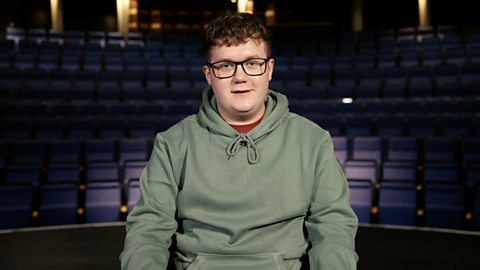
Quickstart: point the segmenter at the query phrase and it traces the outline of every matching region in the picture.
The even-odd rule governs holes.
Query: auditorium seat
[[[116,148],[115,141],[111,139],[99,138],[99,139],[95,138],[93,139],[89,139],[85,140],[84,144],[85,152],[85,161],[88,162],[106,161],[110,162],[116,160]]]
[[[127,198],[128,212],[130,212],[135,206],[137,202],[140,197],[140,185],[138,180],[131,180],[133,181],[128,181],[127,188]]]
[[[96,182],[111,181],[116,181],[116,182],[120,181],[120,168],[116,162],[88,162],[85,167],[86,175],[86,183]]]
[[[372,184],[370,181],[356,181],[350,180],[348,181],[350,192],[350,203],[354,211],[357,216],[360,223],[370,223],[372,218],[372,204],[374,196],[374,192]]]
[[[404,135],[405,131],[405,121],[403,116],[396,114],[380,114],[376,119],[376,135],[379,136],[388,138],[396,136],[400,136]]]
[[[447,138],[443,137],[439,138],[428,137],[423,140],[424,145],[423,152],[424,160],[427,162],[433,161],[436,162],[453,162],[458,159],[459,149],[458,143],[457,139],[453,138]]]
[[[375,136],[359,136],[353,138],[352,143],[352,160],[373,160],[378,167],[383,161],[383,153],[382,138]]]
[[[67,138],[72,139],[89,139],[97,137],[97,123],[95,118],[86,116],[82,117],[74,117],[68,118],[65,125],[66,127]]]
[[[78,162],[70,162],[68,163],[64,161],[62,163],[58,163],[50,162],[46,170],[46,184],[67,183],[81,183],[81,170],[80,166]]]
[[[118,159],[121,164],[125,163],[127,161],[142,160],[147,160],[149,156],[150,150],[146,140],[142,138],[122,138],[118,140],[118,151],[119,157]]]
[[[480,164],[480,138],[463,138],[462,142],[461,140],[460,152],[462,164],[465,166],[467,166],[471,164]]]
[[[57,183],[53,184],[47,183],[41,187],[40,194],[40,204],[39,209],[40,225],[45,226],[56,225],[73,224],[77,223],[77,204],[78,196],[76,183]]]
[[[6,229],[27,227],[31,225],[31,221],[34,191],[30,185],[0,185],[0,229]]]
[[[377,164],[372,160],[346,160],[343,165],[344,170],[346,176],[348,180],[367,180],[374,184],[378,182],[379,173],[377,168]]]
[[[45,159],[46,149],[45,144],[43,140],[14,140],[12,143],[12,164],[34,164],[40,166],[45,165]]]
[[[416,226],[417,194],[415,183],[403,183],[385,182],[381,184],[379,192],[379,201],[378,205],[379,209],[379,224],[390,224],[399,225]]]
[[[149,117],[145,116],[146,117],[140,117],[130,118],[130,120],[128,124],[128,137],[135,138],[151,138],[155,136],[155,135],[159,130],[158,126],[157,125],[158,118],[154,116],[153,117]],[[189,106],[187,106],[187,110],[191,110]]]
[[[473,217],[474,229],[479,230],[480,230],[480,185],[476,185],[474,189],[473,196]]]
[[[39,186],[41,182],[41,168],[37,165],[16,165],[8,164],[3,167],[4,181],[5,183],[11,185],[19,185],[26,184],[31,185],[35,187]]]
[[[394,161],[386,160],[382,165],[382,177],[381,182],[400,182],[417,183],[417,164],[413,161]]]
[[[443,137],[447,137],[464,138],[472,136],[473,132],[473,121],[470,115],[461,114],[453,113],[443,114],[440,119],[441,123],[441,134]]]
[[[426,183],[432,182],[455,183],[461,183],[460,172],[460,168],[458,164],[454,161],[450,162],[434,162],[436,161],[428,162],[428,161],[424,163],[423,176],[423,181]]]
[[[435,114],[421,113],[412,113],[407,116],[406,127],[407,125],[407,135],[422,138],[429,137],[433,137],[438,135],[438,125],[439,125],[437,116]]]
[[[79,162],[80,158],[80,144],[76,139],[63,139],[57,140],[55,139],[48,142],[47,159],[49,163],[63,163],[61,162],[70,163],[75,163]]]
[[[412,161],[416,162],[419,160],[420,148],[419,140],[415,137],[388,137],[387,140],[386,156],[387,160],[396,161]]]
[[[35,129],[34,136],[36,140],[46,140],[59,139],[64,138],[64,133],[63,122],[61,118],[56,118],[52,117],[48,118],[43,117],[35,119],[34,127]]]
[[[108,139],[119,138],[125,137],[128,121],[123,117],[117,117],[111,116],[113,117],[106,117],[99,119],[98,120],[98,133],[100,138]]]
[[[430,227],[448,228],[457,229],[464,229],[465,205],[465,191],[463,185],[447,184],[432,184],[434,183],[425,185],[425,226]]]
[[[349,115],[345,117],[345,134],[348,136],[354,137],[359,136],[371,136],[373,132],[373,128],[374,124],[371,116],[365,115]]]
[[[348,138],[345,136],[332,136],[332,140],[334,148],[335,155],[337,159],[341,166],[343,166],[344,162],[350,157],[349,148]]]
[[[85,196],[85,222],[90,223],[113,222],[120,221],[121,193],[121,187],[119,182],[98,182],[96,183],[89,183],[86,185]]]
[[[126,185],[129,181],[139,180],[142,173],[144,169],[147,164],[147,160],[126,160],[122,168],[123,172],[122,173],[123,181]]]

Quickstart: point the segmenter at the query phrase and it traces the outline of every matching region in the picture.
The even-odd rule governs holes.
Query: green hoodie
[[[217,112],[212,89],[206,88],[199,113],[186,118],[168,130],[157,135],[150,160],[140,178],[141,197],[127,219],[127,233],[121,259],[122,269],[135,270],[152,269],[166,269],[170,254],[170,246],[173,241],[174,262],[177,269],[240,270],[300,269],[302,256],[308,253],[311,269],[340,270],[356,269],[357,256],[354,250],[358,221],[349,203],[348,185],[342,170],[335,157],[330,134],[305,118],[289,112],[287,98],[282,94],[270,91],[266,99],[267,110],[260,124],[247,134],[241,134],[227,124]]]

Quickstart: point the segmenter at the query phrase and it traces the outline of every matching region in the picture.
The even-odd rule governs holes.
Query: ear
[[[274,60],[272,57],[270,60],[269,58],[268,65],[268,71],[267,69],[269,81],[273,80],[272,79],[274,67]]]
[[[204,65],[203,67],[203,71],[207,82],[208,82],[209,85],[211,85],[211,70],[208,66]]]

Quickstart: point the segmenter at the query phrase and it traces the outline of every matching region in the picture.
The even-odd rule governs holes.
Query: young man
[[[210,24],[206,31],[206,56],[208,63],[202,68],[209,86],[204,90],[202,102],[198,113],[188,117],[168,130],[157,135],[151,158],[140,179],[141,197],[127,219],[127,232],[124,249],[121,257],[122,269],[134,270],[151,269],[166,269],[171,252],[176,269],[240,270],[301,269],[303,256],[307,255],[311,269],[340,270],[356,269],[357,256],[354,250],[357,219],[349,204],[349,193],[346,179],[335,157],[330,134],[307,119],[289,112],[287,99],[284,95],[268,90],[274,67],[274,60],[270,56],[270,41],[269,32],[261,20],[249,14],[236,14],[219,17]]]

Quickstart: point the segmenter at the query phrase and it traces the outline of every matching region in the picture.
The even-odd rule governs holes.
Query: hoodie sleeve
[[[358,220],[351,207],[349,201],[349,194],[348,183],[342,169],[336,159],[333,149],[333,144],[329,133],[324,134],[316,163],[311,205],[310,206],[310,214],[306,221],[306,226],[312,247],[309,251],[309,259],[311,269],[324,270],[349,270],[356,269],[356,265],[358,257],[355,251],[355,237],[358,225]]]
[[[157,135],[150,159],[140,178],[140,183],[141,195],[136,205],[127,218],[127,231],[123,251],[120,257],[122,270],[141,270],[166,269],[168,264],[169,256],[169,248],[171,244],[173,235],[177,228],[177,223],[175,219],[176,205],[176,199],[178,192],[178,187],[175,182],[168,148],[160,135]]]

